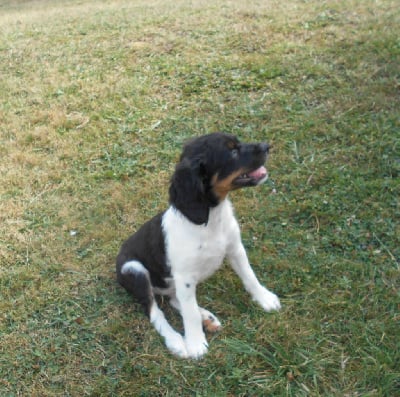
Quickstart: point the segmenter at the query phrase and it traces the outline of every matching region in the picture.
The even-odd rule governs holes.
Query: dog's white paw
[[[178,333],[171,335],[165,340],[167,348],[175,355],[181,358],[188,358],[188,353],[186,348],[186,344],[183,337],[179,334]]]
[[[202,308],[200,308],[202,319],[203,328],[208,332],[212,333],[216,333],[222,329],[222,326],[220,322],[217,318],[217,317],[207,310]]]
[[[189,358],[198,359],[202,358],[207,352],[208,350],[208,344],[205,338],[203,338],[197,341],[186,341],[186,348],[188,355]]]
[[[264,287],[262,287],[254,296],[254,300],[258,302],[264,310],[268,312],[271,311],[277,311],[281,309],[281,306],[279,298],[273,293]]]

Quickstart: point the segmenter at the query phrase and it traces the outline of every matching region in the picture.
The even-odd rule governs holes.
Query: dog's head
[[[192,139],[185,145],[171,182],[169,191],[171,204],[186,216],[189,220],[198,225],[207,223],[210,208],[216,206],[224,199],[231,190],[258,185],[264,182],[268,176],[267,171],[264,166],[269,150],[269,145],[265,143],[252,143],[248,144],[242,143],[233,135],[222,133],[215,133]]]

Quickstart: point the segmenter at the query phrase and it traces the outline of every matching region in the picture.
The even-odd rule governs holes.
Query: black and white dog
[[[234,216],[232,206],[227,196],[230,191],[240,188],[259,185],[267,179],[267,171],[264,165],[270,147],[265,143],[243,144],[234,136],[222,133],[215,133],[196,138],[188,142],[185,146],[172,178],[169,190],[170,206],[165,212],[157,215],[145,224],[123,244],[117,258],[117,275],[119,283],[137,298],[142,305],[152,324],[165,339],[166,345],[171,352],[182,358],[201,358],[207,351],[208,346],[203,328],[211,332],[219,330],[221,325],[217,318],[210,312],[198,306],[196,298],[196,285],[213,274],[220,266],[226,256],[249,293],[266,311],[280,310],[280,303],[278,297],[260,284],[251,268],[241,239],[239,226]],[[182,314],[184,328],[184,337],[170,326],[156,302],[155,294],[169,296],[171,305]]]

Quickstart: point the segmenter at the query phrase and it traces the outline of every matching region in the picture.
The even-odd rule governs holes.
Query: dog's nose
[[[269,152],[270,146],[268,143],[263,142],[263,143],[258,144],[258,147],[257,148],[260,152],[267,153]]]

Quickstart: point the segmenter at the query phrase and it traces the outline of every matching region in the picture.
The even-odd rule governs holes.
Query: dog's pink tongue
[[[267,175],[267,171],[265,167],[263,166],[260,167],[254,171],[253,171],[247,174],[252,178],[259,179],[263,178]]]

